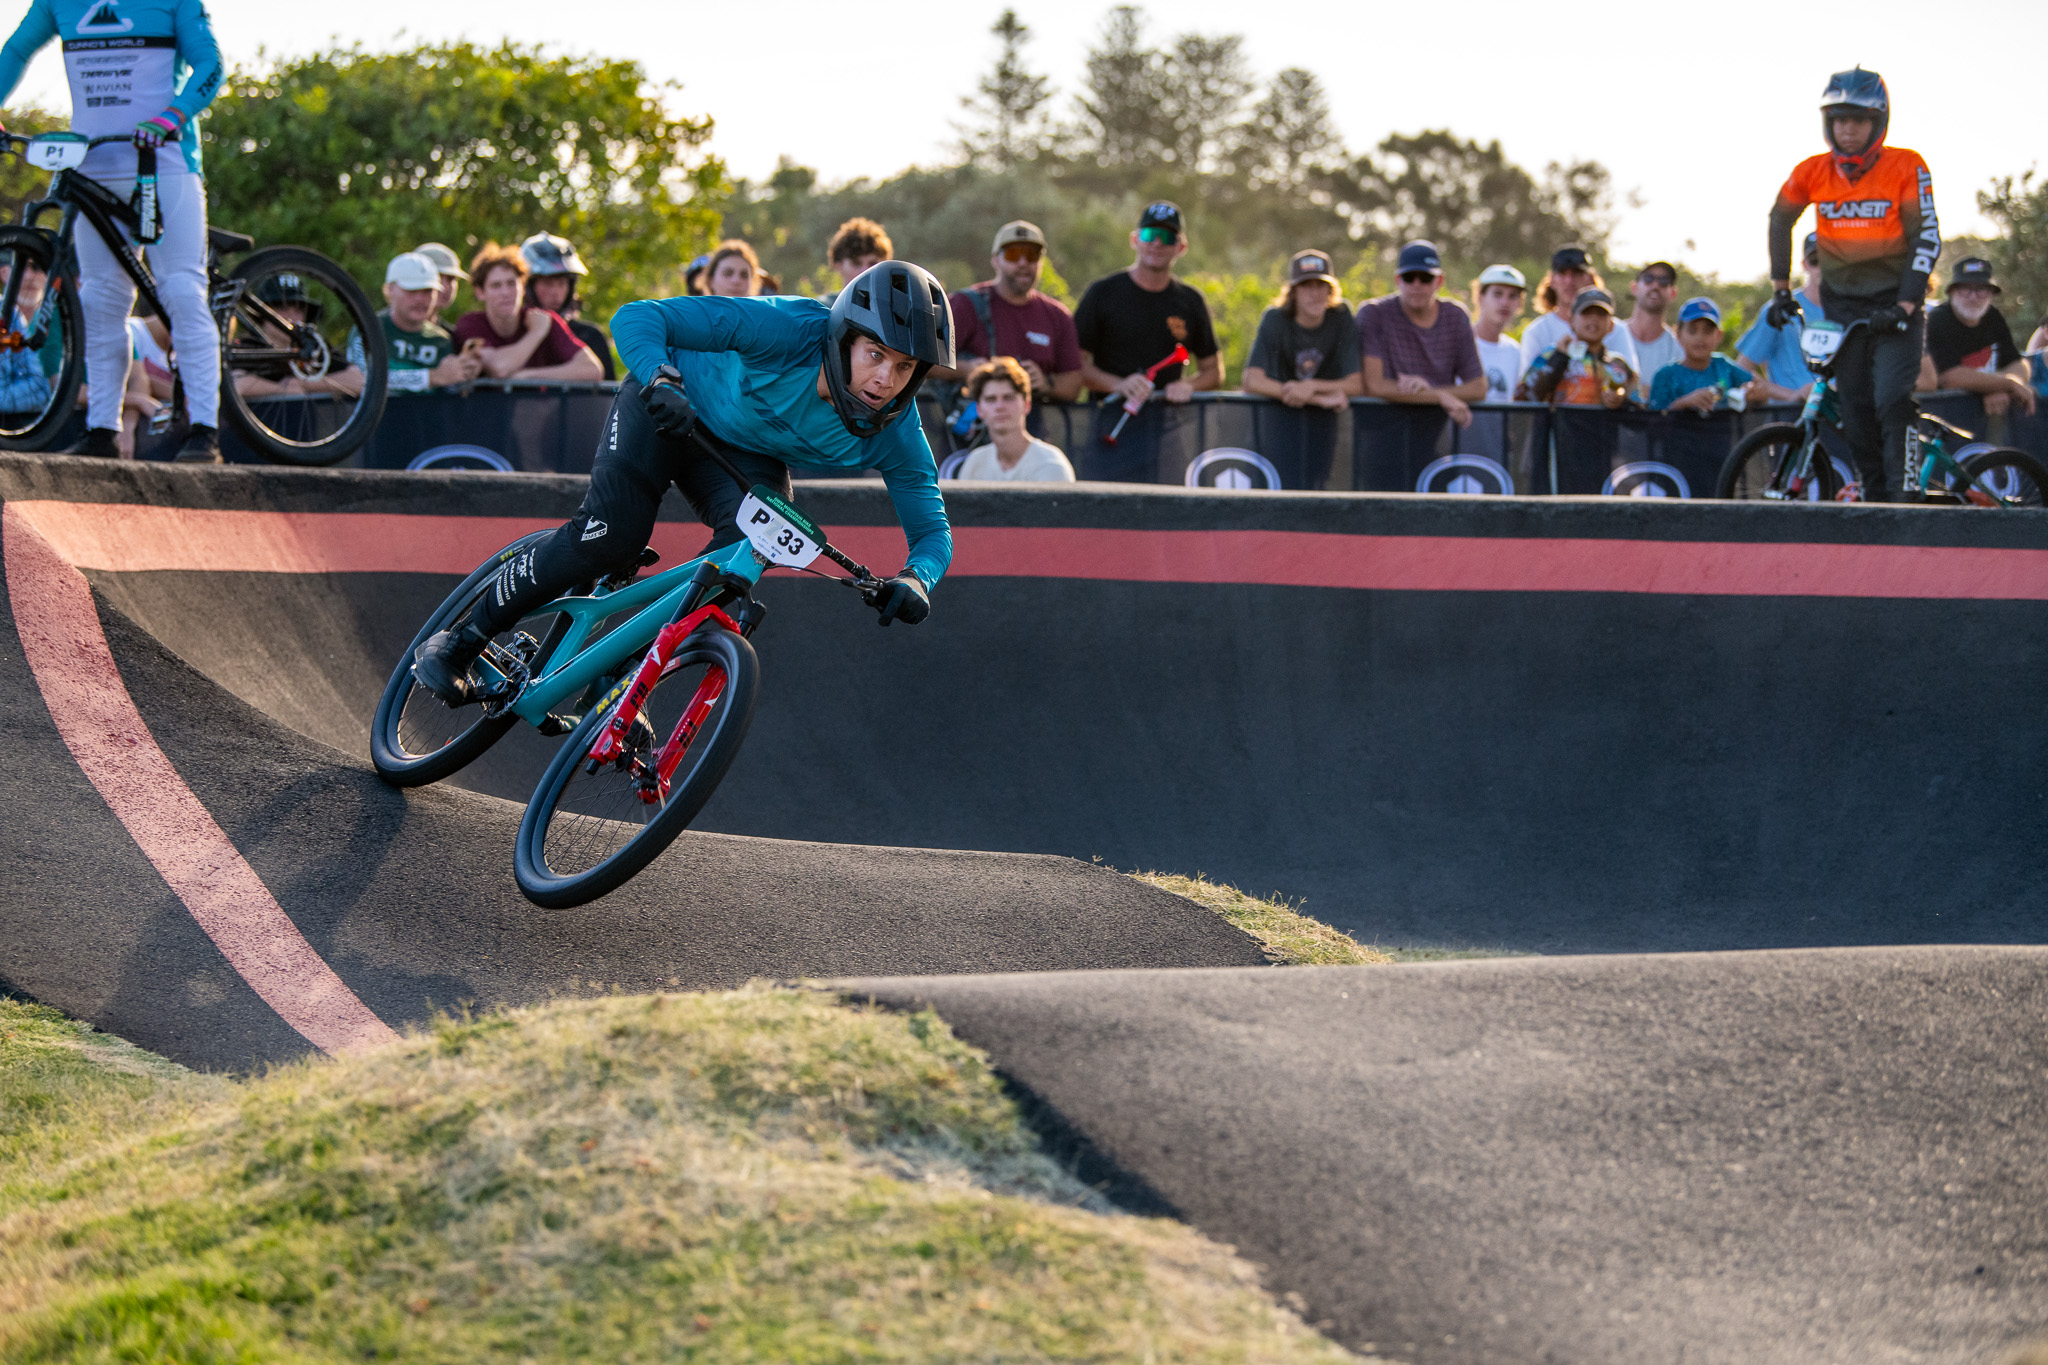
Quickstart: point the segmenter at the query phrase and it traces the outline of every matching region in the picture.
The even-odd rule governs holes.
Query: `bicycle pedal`
[[[540,734],[546,737],[557,737],[571,733],[581,721],[582,717],[575,715],[559,715],[549,712],[536,727]]]

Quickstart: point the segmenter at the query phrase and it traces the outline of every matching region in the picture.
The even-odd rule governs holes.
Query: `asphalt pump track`
[[[843,589],[771,579],[761,709],[741,761],[696,830],[623,891],[575,912],[537,912],[511,885],[510,839],[545,749],[521,735],[456,784],[401,794],[370,772],[364,726],[392,659],[457,576],[512,535],[567,515],[578,479],[149,468],[0,456],[6,559],[0,736],[12,776],[0,981],[183,1061],[221,1068],[370,1044],[434,1010],[592,990],[722,986],[755,977],[838,977],[891,1004],[930,1003],[998,1060],[1056,1142],[1134,1207],[1174,1212],[1243,1249],[1347,1345],[1422,1361],[1981,1361],[2048,1324],[2048,955],[2042,942],[2043,738],[2037,707],[2048,569],[2037,520],[1876,509],[1645,507],[1620,501],[1255,497],[1087,489],[953,494],[960,554],[931,627],[877,633]],[[1612,955],[1278,971],[1210,914],[1092,864],[1090,855],[1309,895],[1311,910],[1372,940]],[[877,488],[818,485],[801,496],[842,544],[884,568],[902,551]],[[695,550],[702,529],[665,521],[655,539],[670,562]]]

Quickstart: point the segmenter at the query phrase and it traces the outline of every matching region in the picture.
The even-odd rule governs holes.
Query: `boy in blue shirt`
[[[1826,319],[1821,297],[1821,273],[1817,233],[1808,233],[1804,245],[1804,285],[1797,297],[1804,316],[1773,329],[1763,312],[1735,344],[1737,363],[1752,375],[1767,382],[1752,394],[1759,402],[1804,401],[1813,379],[1800,344],[1803,327]]]
[[[928,369],[956,365],[948,296],[935,278],[912,263],[890,260],[869,268],[838,293],[832,306],[802,297],[688,297],[630,302],[614,315],[611,332],[627,373],[606,423],[585,499],[577,514],[546,541],[506,562],[468,621],[432,636],[415,654],[414,673],[420,684],[453,706],[475,699],[468,670],[490,639],[573,586],[632,568],[649,539],[661,497],[674,482],[712,533],[709,549],[744,539],[735,519],[745,490],[694,443],[708,439],[750,480],[789,496],[788,460],[855,475],[869,468],[881,472],[909,545],[906,567],[870,598],[883,623],[920,623],[929,613],[928,593],[951,563],[952,542],[931,452],[915,413],[914,396]]]
[[[1682,359],[1661,368],[1652,380],[1649,407],[1661,411],[1686,411],[1702,414],[1718,409],[1742,410],[1746,405],[1752,376],[1716,351],[1723,337],[1719,308],[1710,298],[1696,297],[1687,301],[1680,309],[1678,335],[1684,354]]]

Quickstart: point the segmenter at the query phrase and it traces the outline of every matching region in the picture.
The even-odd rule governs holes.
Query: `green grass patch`
[[[1041,1153],[982,1056],[928,1013],[901,1016],[809,991],[753,988],[728,993],[581,1000],[440,1023],[396,1045],[344,1060],[308,1060],[241,1083],[191,1075],[33,1007],[5,1006],[4,1096],[45,1095],[5,1129],[8,1178],[0,1193],[0,1358],[10,1362],[669,1361],[1334,1361],[1352,1359],[1262,1292],[1250,1267],[1179,1223],[1116,1214]]]
[[[1132,873],[1138,880],[1201,904],[1257,940],[1270,960],[1279,965],[1354,965],[1386,963],[1395,960],[1388,953],[1361,944],[1341,931],[1308,916],[1276,892],[1262,900],[1230,885],[1208,881],[1198,873],[1192,877],[1156,872]]]

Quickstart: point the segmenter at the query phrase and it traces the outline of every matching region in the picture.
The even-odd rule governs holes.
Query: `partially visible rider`
[[[552,311],[562,318],[574,336],[590,348],[601,364],[605,382],[617,379],[610,340],[601,329],[580,318],[579,280],[590,273],[567,238],[543,232],[534,234],[520,243],[520,254],[528,268],[527,305]]]
[[[1774,327],[1787,325],[1801,311],[1789,288],[1793,228],[1808,204],[1816,209],[1823,307],[1829,320],[1846,326],[1860,320],[1868,324],[1843,344],[1835,362],[1843,430],[1861,469],[1866,500],[1884,501],[1903,488],[1905,431],[1917,412],[1913,392],[1921,361],[1925,320],[1922,305],[1941,246],[1929,171],[1917,152],[1885,145],[1889,114],[1888,90],[1879,74],[1859,68],[1833,75],[1822,97],[1823,132],[1830,151],[1800,162],[1779,192],[1769,219],[1770,272],[1776,295],[1766,315]]]
[[[13,94],[32,56],[53,39],[61,38],[73,109],[73,131],[89,137],[132,134],[132,146],[110,144],[91,150],[80,171],[125,200],[135,194],[139,172],[155,162],[160,237],[146,246],[158,292],[167,310],[191,428],[176,458],[190,462],[219,463],[220,339],[208,306],[206,205],[196,119],[218,93],[225,72],[202,0],[32,0],[27,15],[0,51],[0,104]],[[80,300],[84,314],[88,430],[77,454],[115,457],[131,350],[127,321],[136,299],[136,286],[95,230],[76,233]]]
[[[506,561],[466,625],[434,634],[416,654],[414,673],[420,684],[453,705],[473,698],[468,670],[491,638],[575,585],[631,570],[650,537],[660,499],[673,482],[712,532],[708,549],[742,540],[735,518],[745,491],[692,441],[711,440],[752,481],[789,495],[787,460],[854,473],[880,471],[909,544],[906,566],[870,599],[884,624],[925,620],[930,591],[951,562],[952,542],[932,454],[915,411],[914,396],[927,370],[956,363],[951,315],[943,286],[923,268],[893,259],[872,267],[839,292],[832,306],[803,297],[689,297],[631,302],[614,314],[613,331],[628,375],[614,400],[595,459],[589,491],[575,516],[546,540]]]

